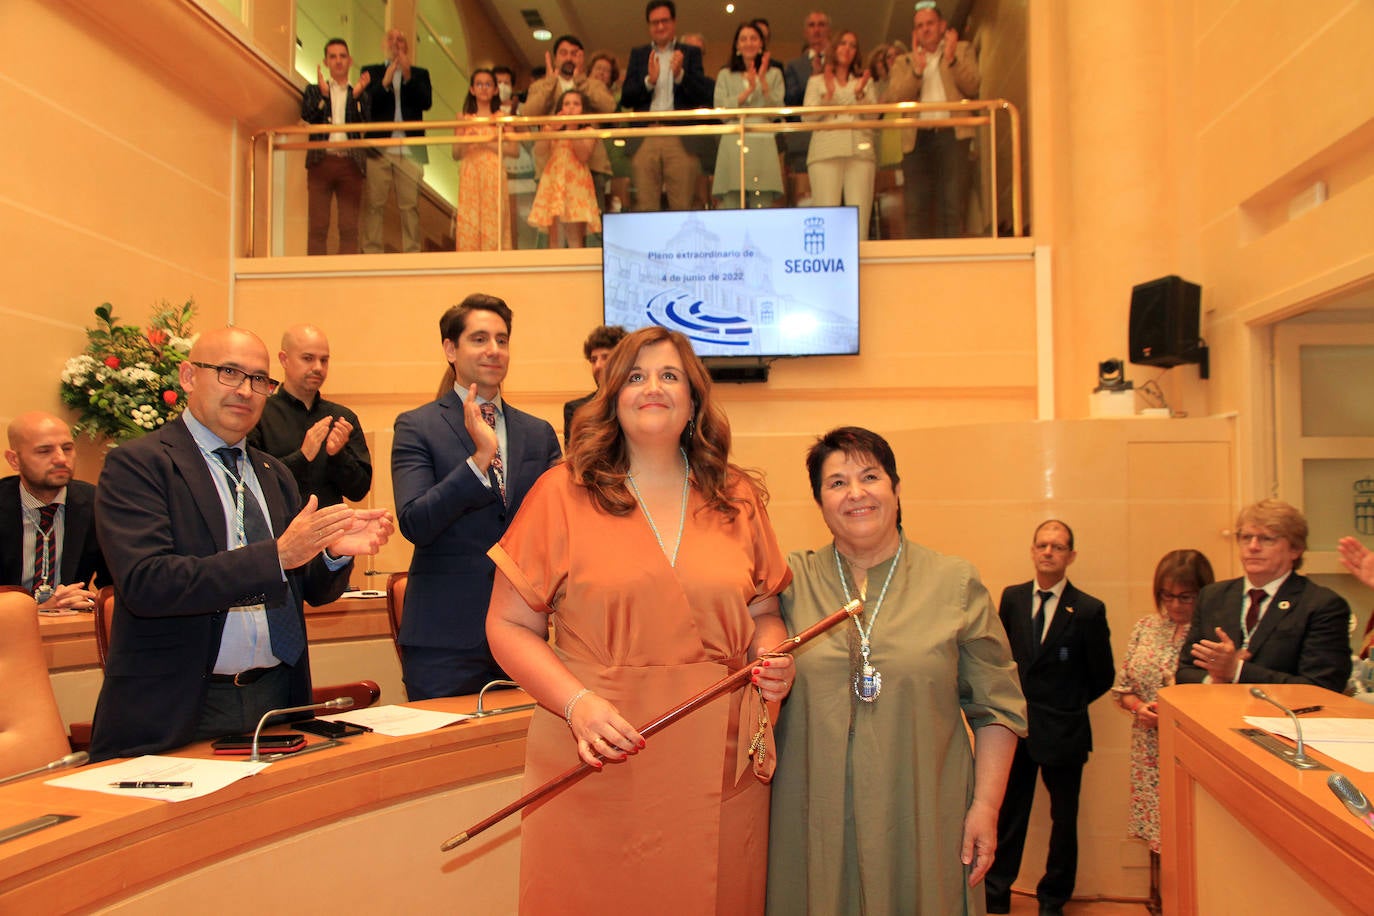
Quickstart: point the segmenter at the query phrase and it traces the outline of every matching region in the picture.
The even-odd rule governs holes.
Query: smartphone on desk
[[[261,735],[258,742],[259,753],[288,753],[300,750],[306,746],[306,740],[303,734],[294,732],[283,734]],[[238,735],[220,738],[213,741],[211,747],[216,755],[250,755],[253,747],[253,735]]]
[[[311,719],[293,723],[293,727],[325,738],[336,739],[364,734],[368,730],[360,726],[344,722],[319,719]]]

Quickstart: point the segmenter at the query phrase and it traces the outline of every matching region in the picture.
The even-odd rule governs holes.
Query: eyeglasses
[[[1190,605],[1195,604],[1198,594],[1194,592],[1180,593],[1161,592],[1157,594],[1158,601],[1162,604],[1169,603],[1176,603],[1184,605]]]
[[[230,389],[239,389],[247,378],[251,389],[254,393],[265,395],[271,395],[281,383],[266,375],[255,374],[251,375],[235,367],[192,361],[191,364],[200,368],[215,370],[219,383]]]
[[[1284,539],[1267,533],[1249,533],[1241,532],[1236,535],[1236,540],[1239,545],[1244,546],[1248,545],[1251,541],[1255,541],[1262,547],[1272,547]]]

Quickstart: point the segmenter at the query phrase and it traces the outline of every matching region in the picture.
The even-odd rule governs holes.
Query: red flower
[[[172,390],[165,390],[162,395],[164,402],[169,406],[173,406],[177,403],[178,395],[176,391]]]
[[[155,347],[160,347],[166,343],[169,337],[166,331],[158,328],[149,328],[145,333],[147,340]]]
[[[106,366],[112,369],[118,369],[120,365],[120,361],[118,357],[112,355],[105,358],[104,363]]]

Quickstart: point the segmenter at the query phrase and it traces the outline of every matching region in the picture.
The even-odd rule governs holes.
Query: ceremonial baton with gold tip
[[[584,761],[579,763],[462,832],[447,839],[440,846],[441,851],[450,851],[520,810],[589,772],[593,767]],[[637,730],[646,738],[718,697],[732,691],[751,679],[753,665],[745,665]],[[768,652],[760,653],[760,657],[788,654],[843,621],[858,614],[862,608],[862,602],[856,598],[840,609],[800,633],[790,637]]]

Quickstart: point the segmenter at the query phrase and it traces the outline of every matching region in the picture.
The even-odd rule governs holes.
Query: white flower
[[[161,380],[160,375],[146,367],[146,364],[138,364],[137,366],[121,368],[118,372],[120,377],[131,384],[147,384],[157,388]]]
[[[91,373],[98,365],[97,361],[92,357],[86,354],[82,354],[71,358],[66,361],[61,377],[64,384],[81,385],[86,383]]]

